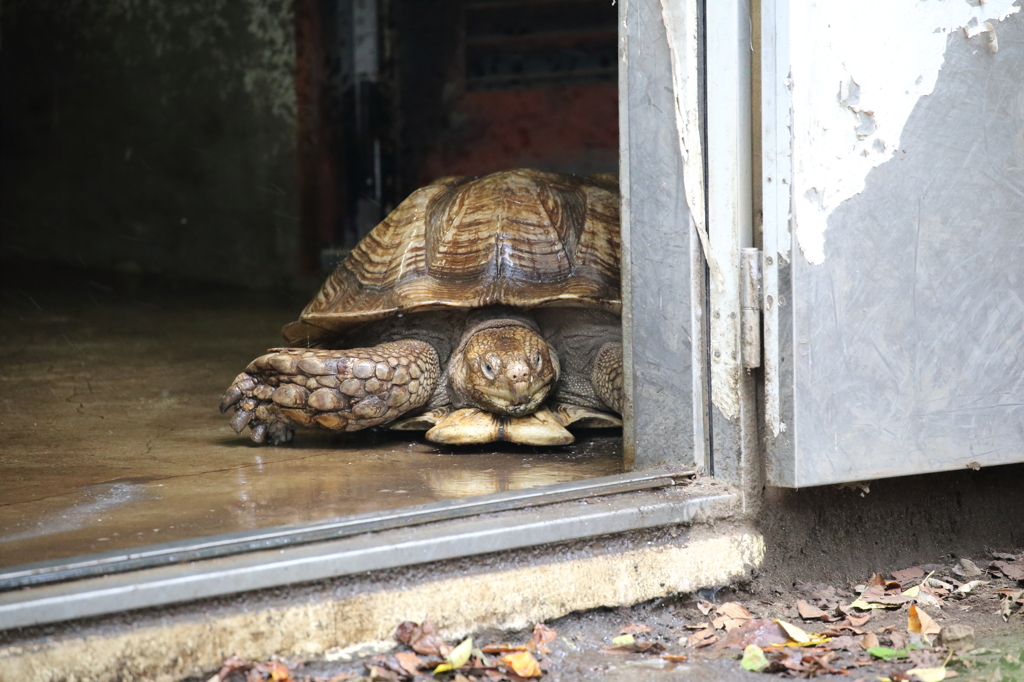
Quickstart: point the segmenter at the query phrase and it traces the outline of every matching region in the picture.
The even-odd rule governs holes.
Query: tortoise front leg
[[[601,347],[594,362],[591,377],[591,383],[600,400],[620,414],[622,414],[623,404],[623,363],[622,344],[618,342],[608,342]]]
[[[234,381],[221,399],[220,410],[236,409],[230,423],[238,434],[249,425],[252,440],[260,444],[268,439],[274,444],[291,440],[295,426],[320,426],[338,431],[354,431],[394,420],[404,413],[425,405],[434,392],[441,374],[438,354],[430,344],[419,340],[407,339],[382,344],[369,348],[334,350],[287,348],[275,349],[253,361]]]

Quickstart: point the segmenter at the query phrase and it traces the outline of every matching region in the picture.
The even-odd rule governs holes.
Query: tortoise
[[[297,320],[282,329],[289,348],[276,348],[253,361],[233,382],[221,399],[220,410],[236,409],[230,423],[238,434],[248,425],[253,442],[281,443],[292,439],[295,426],[318,426],[343,432],[381,425],[408,430],[426,430],[427,440],[451,445],[505,441],[534,445],[565,445],[575,440],[565,426],[621,426],[622,394],[619,197],[614,175],[573,176],[520,169],[473,177],[446,177],[414,192],[364,238],[330,276]]]

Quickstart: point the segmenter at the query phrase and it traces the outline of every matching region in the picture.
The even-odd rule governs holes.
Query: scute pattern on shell
[[[285,338],[293,345],[317,345],[353,324],[385,317],[397,313],[453,307],[466,309],[498,304],[529,308],[553,305],[595,307],[619,313],[621,306],[619,286],[619,197],[613,176],[576,177],[529,170],[513,170],[476,178],[444,178],[413,193],[359,243],[350,256],[334,271],[297,321],[285,327]]]

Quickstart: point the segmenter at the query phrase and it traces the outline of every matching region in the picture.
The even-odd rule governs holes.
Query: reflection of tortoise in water
[[[298,320],[284,327],[285,339],[295,347],[277,349],[253,361],[233,382],[221,401],[221,411],[235,407],[232,425],[238,433],[248,424],[253,441],[287,442],[295,425],[351,431],[385,423],[396,429],[428,429],[427,438],[438,443],[463,444],[503,440],[536,445],[561,445],[574,440],[564,426],[616,426],[622,403],[622,365],[619,278],[619,199],[614,178],[607,176],[575,177],[517,169],[478,178],[444,178],[414,193],[367,236],[332,274]]]

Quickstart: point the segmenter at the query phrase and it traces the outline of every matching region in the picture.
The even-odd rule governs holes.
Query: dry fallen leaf
[[[993,561],[991,565],[999,570],[1008,579],[1020,581],[1024,581],[1024,562],[1016,561],[1012,562],[1002,561]]]
[[[751,643],[762,647],[785,644],[790,638],[776,621],[768,619],[751,619],[738,628],[731,631],[719,642],[715,645],[715,649],[728,648],[734,648],[743,649]]]
[[[811,640],[811,635],[800,628],[787,622],[776,619],[776,623],[780,625],[790,639],[798,643],[803,644],[809,643]]]
[[[964,594],[969,594],[976,588],[982,585],[988,584],[988,581],[982,580],[972,580],[961,585],[955,589],[955,593]]]
[[[400,652],[395,654],[395,657],[401,666],[412,675],[415,676],[423,665],[423,661],[414,653],[410,652]]]
[[[269,675],[267,679],[271,682],[290,682],[292,678],[289,668],[284,664],[278,661],[269,661],[254,667],[257,671],[265,675]]]
[[[525,651],[530,649],[525,645],[512,645],[508,643],[504,643],[502,644],[490,644],[485,646],[481,649],[483,653],[492,654]]]
[[[620,634],[638,634],[651,632],[652,628],[634,622],[620,630]]]
[[[867,586],[855,600],[849,606],[860,610],[883,609],[891,609],[898,608],[904,604],[913,601],[916,591],[910,594],[900,593],[901,585],[897,582],[887,582],[878,574],[873,574]]]
[[[402,679],[402,675],[386,668],[381,666],[369,665],[368,663],[367,668],[370,674],[370,679],[375,680],[387,680],[390,682],[397,682]]]
[[[602,652],[610,654],[652,653],[660,653],[664,651],[665,647],[661,643],[646,641],[631,641],[633,642],[609,646],[602,647]]]
[[[517,675],[521,677],[540,677],[542,673],[539,663],[537,661],[529,651],[525,651],[504,655],[500,660],[512,670]]]
[[[708,615],[715,608],[713,604],[707,601],[702,600],[697,602],[697,607],[703,615]]]
[[[906,569],[891,572],[896,581],[906,581],[925,577],[925,571],[921,568],[917,566],[913,566]]]
[[[716,609],[716,613],[738,619],[748,619],[752,618],[751,612],[737,602],[725,602]]]
[[[403,643],[408,643],[414,651],[421,654],[446,656],[451,649],[441,640],[429,618],[425,618],[422,624],[417,624],[410,621],[403,622],[396,630],[396,638]]]
[[[941,627],[924,611],[915,605],[909,606],[908,621],[908,632],[919,634],[927,638],[939,634]]]
[[[690,635],[686,639],[686,646],[697,648],[702,648],[710,645],[718,641],[718,637],[714,629],[710,628],[706,628]]]
[[[557,632],[553,629],[543,624],[539,623],[535,625],[530,641],[527,643],[527,647],[542,654],[550,653],[552,651],[545,645],[555,640],[558,636]]]
[[[806,620],[821,619],[828,620],[830,617],[828,613],[813,605],[804,600],[797,600],[796,604],[800,617]]]
[[[752,614],[744,607],[738,603],[734,602],[728,602],[719,606],[715,611],[720,615],[712,621],[712,625],[717,629],[723,629],[730,631],[740,626],[752,618]]]
[[[449,652],[446,656],[447,661],[437,666],[434,671],[435,674],[446,671],[458,669],[464,665],[469,661],[473,648],[473,637],[468,637],[456,647]]]

